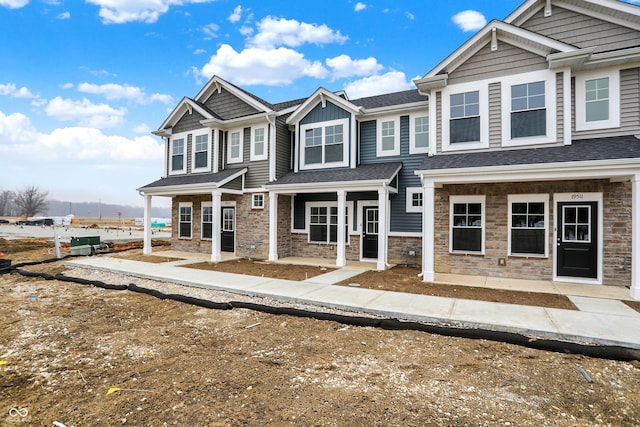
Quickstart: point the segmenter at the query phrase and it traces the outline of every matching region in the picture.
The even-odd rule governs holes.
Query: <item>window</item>
[[[202,207],[202,227],[201,225],[202,233],[202,239],[207,240],[212,239],[212,229],[213,215],[212,206],[211,202],[203,202]]]
[[[337,243],[337,228],[338,220],[337,209],[337,205],[329,206],[327,202],[319,204],[308,204],[309,220],[309,242],[316,243]],[[345,242],[349,241],[349,207],[345,205]]]
[[[420,187],[406,187],[406,213],[421,213],[423,204],[423,189]]]
[[[555,72],[549,70],[524,73],[505,77],[500,84],[502,108],[501,107],[502,141],[502,146],[520,146],[556,142],[558,137],[556,98],[563,95],[556,93],[556,81],[558,77]],[[494,84],[496,92],[498,83]]]
[[[484,254],[484,214],[485,196],[451,196],[450,201],[450,252],[456,252],[473,253]]]
[[[228,156],[227,163],[242,163],[243,159],[243,146],[244,130],[240,129],[240,130],[229,131],[228,136]]]
[[[202,171],[206,171],[210,170],[209,160],[210,156],[209,132],[205,130],[205,133],[196,134],[195,132],[193,135],[193,163],[192,170],[195,172]]]
[[[480,141],[480,98],[479,91],[474,91],[470,92],[460,93],[450,95],[450,107],[449,138],[450,144]]]
[[[266,128],[262,127],[252,128],[252,139],[250,157],[251,161],[260,160],[266,160],[268,157],[267,153],[266,132]]]
[[[509,209],[509,254],[514,255],[537,256],[547,256],[548,250],[548,195],[508,195]]]
[[[521,84],[511,86],[511,138],[519,138],[546,135],[545,81]]]
[[[171,139],[170,148],[171,146],[171,157],[170,174],[175,173],[182,173],[186,171],[185,156],[185,146],[186,136],[182,136],[180,137],[175,137]]]
[[[185,239],[190,239],[192,236],[192,203],[179,203],[179,223],[178,238]]]
[[[617,127],[620,127],[620,79],[618,70],[602,73],[590,73],[576,76],[576,130],[590,130]]]
[[[377,120],[377,156],[392,156],[400,154],[400,121],[398,117],[393,118],[382,118]]]
[[[252,195],[252,209],[263,209],[264,207],[264,194],[260,193],[258,193]]]
[[[347,166],[347,147],[345,135],[348,128],[348,119],[342,119],[329,122],[325,122],[321,124],[317,123],[301,126],[302,144],[303,148],[301,169]]]
[[[591,227],[591,211],[590,206],[562,206],[563,224],[562,236],[563,242],[575,242],[590,243],[591,241],[590,231]]]
[[[429,146],[429,116],[422,116],[410,115],[410,154],[424,153],[428,152]]]

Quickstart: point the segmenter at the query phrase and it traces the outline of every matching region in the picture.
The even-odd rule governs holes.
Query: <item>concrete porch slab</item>
[[[580,311],[595,313],[608,314],[614,315],[618,314],[622,316],[637,317],[640,319],[640,313],[639,313],[627,305],[622,302],[617,300],[597,298],[574,296],[568,296],[568,297]]]

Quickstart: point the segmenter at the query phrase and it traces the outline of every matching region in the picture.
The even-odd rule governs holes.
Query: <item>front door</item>
[[[221,251],[228,252],[234,252],[235,248],[235,207],[222,207],[222,219],[221,242]]]
[[[597,278],[598,270],[597,244],[598,238],[597,234],[598,230],[598,202],[558,202],[557,207],[557,276],[588,278]]]
[[[378,259],[378,235],[379,229],[378,212],[378,207],[369,207],[365,206],[363,209],[363,216],[362,247],[362,257],[369,259]]]

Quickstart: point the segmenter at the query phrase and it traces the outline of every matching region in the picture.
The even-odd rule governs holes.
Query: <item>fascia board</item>
[[[640,7],[621,1],[603,0],[583,0],[577,4],[561,0],[553,1],[553,5],[582,14],[589,16],[625,27],[634,29],[640,31]],[[628,19],[620,18],[601,13],[593,9],[590,5],[610,9],[625,14],[636,17],[635,22]]]
[[[363,109],[362,111],[361,118],[368,118],[368,117],[384,115],[396,112],[409,112],[413,110],[422,110],[426,107],[428,109],[429,104],[428,100],[425,101],[406,104],[401,104],[371,109]]]
[[[318,89],[308,98],[301,104],[297,108],[289,117],[286,121],[287,124],[294,124],[300,120],[310,112],[321,100],[321,96],[325,97],[333,103],[349,111],[353,114],[359,114],[360,109],[349,101],[348,101],[321,87]]]
[[[213,128],[232,129],[244,124],[253,124],[266,121],[268,116],[274,113],[266,113],[263,112],[252,115],[226,120],[222,120],[215,118],[208,119],[199,121],[201,125]]]
[[[338,189],[354,192],[375,191],[381,188],[386,188],[393,194],[397,193],[397,189],[388,186],[391,180],[371,180],[367,181],[352,181],[330,182],[299,184],[273,184],[265,186],[270,193],[306,193],[329,192],[334,192]]]
[[[440,184],[486,183],[497,182],[530,181],[585,179],[603,179],[615,177],[625,177],[640,172],[640,158],[606,160],[575,162],[561,162],[544,164],[495,166],[471,168],[443,169],[439,170],[416,170],[415,174],[419,176],[424,180],[432,180]]]

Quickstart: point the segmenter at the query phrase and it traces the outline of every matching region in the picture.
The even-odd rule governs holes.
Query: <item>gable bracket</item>
[[[324,93],[320,93],[321,104],[323,109],[326,108],[326,98]]]
[[[497,30],[495,27],[492,29],[491,42],[491,51],[497,51],[498,49]]]
[[[551,0],[547,0],[546,3],[544,10],[544,15],[545,17],[549,17],[552,16],[552,7]]]

